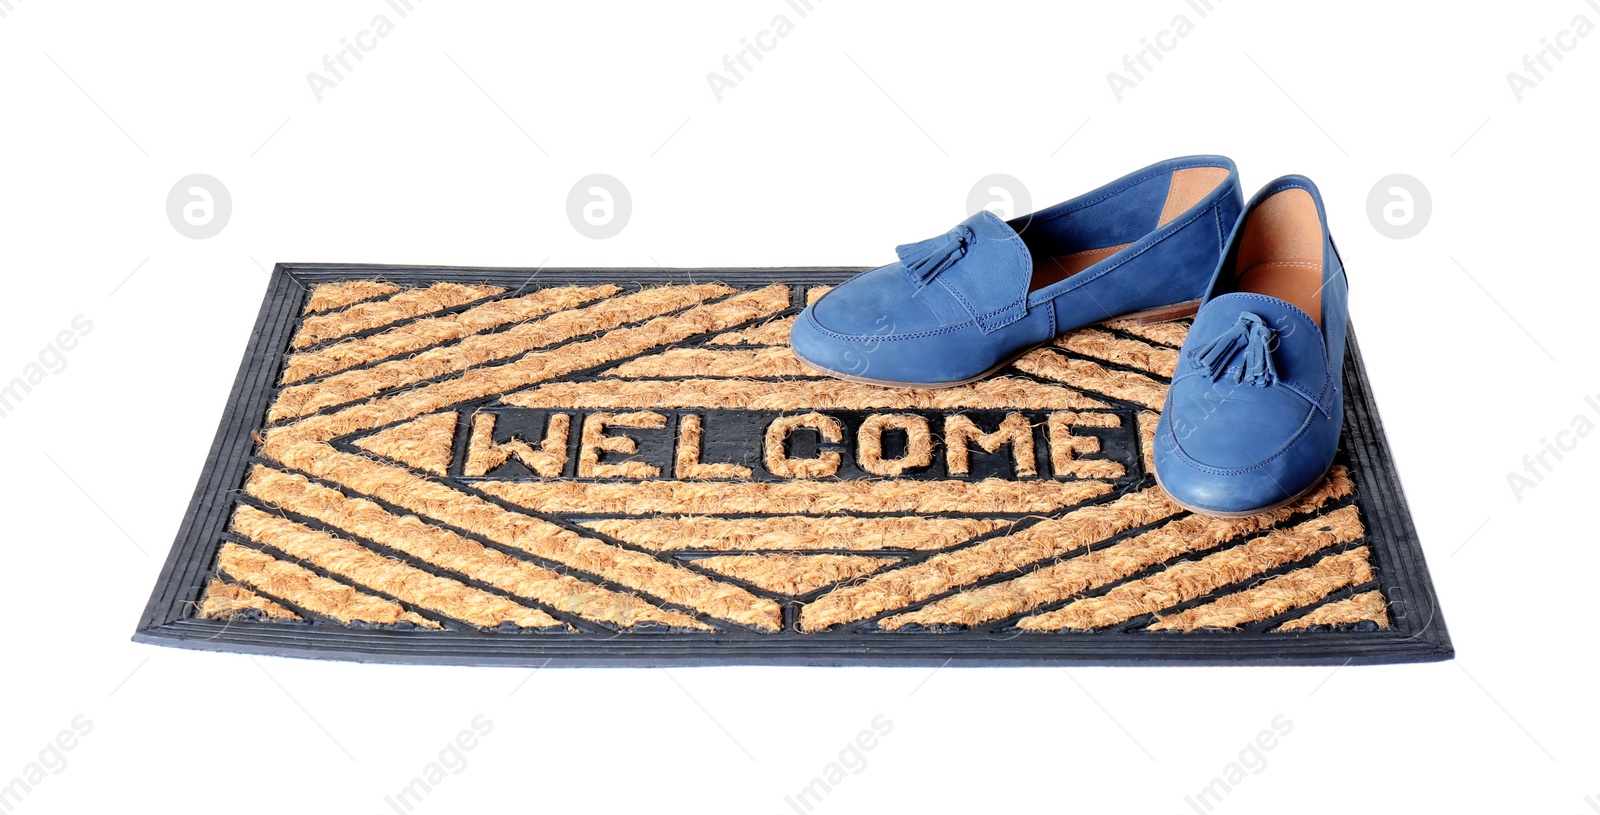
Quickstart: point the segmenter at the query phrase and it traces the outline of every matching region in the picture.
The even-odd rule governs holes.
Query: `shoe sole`
[[[1331,461],[1329,466],[1305,488],[1296,494],[1276,503],[1259,508],[1242,511],[1221,511],[1193,506],[1174,497],[1164,486],[1158,472],[1152,467],[1151,469],[1158,486],[1169,501],[1195,514],[1224,518],[1242,518],[1272,512],[1297,502],[1315,490],[1326,478],[1333,466]]]
[[[1054,338],[1025,348],[982,373],[966,379],[936,383],[892,381],[852,375],[825,368],[805,358],[796,351],[791,350],[804,367],[830,377],[854,383],[905,389],[941,389],[966,385],[987,378],[1026,354],[1052,342]],[[1097,325],[1120,320],[1130,320],[1143,324],[1164,322],[1194,315],[1198,310],[1201,301],[1193,300],[1180,303],[1118,315],[1089,325]]]

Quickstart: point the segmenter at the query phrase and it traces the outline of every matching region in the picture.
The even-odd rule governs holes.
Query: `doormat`
[[[819,377],[787,350],[788,325],[803,306],[860,269],[557,270],[278,265],[192,503],[134,639],[177,647],[363,661],[492,665],[1374,663],[1447,659],[1453,654],[1352,335],[1348,351],[1345,433],[1336,467],[1313,493],[1275,512],[1232,520],[1192,515],[1165,499],[1150,473],[1151,438],[1187,324],[1114,322],[1069,333],[974,385],[938,390],[891,389]]]

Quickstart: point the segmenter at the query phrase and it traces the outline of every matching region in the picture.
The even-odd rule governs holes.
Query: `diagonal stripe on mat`
[[[356,280],[343,282],[318,284],[310,290],[303,314],[314,314],[345,307],[357,302],[388,295],[400,290],[401,286],[383,281],[371,280]]]
[[[1276,631],[1298,631],[1314,626],[1340,626],[1368,622],[1374,623],[1377,628],[1387,628],[1391,625],[1386,603],[1381,592],[1375,590],[1358,594],[1351,597],[1315,608],[1279,626]]]
[[[583,287],[558,287],[539,290],[525,296],[491,301],[459,313],[416,321],[378,333],[336,343],[311,351],[289,354],[281,382],[287,385],[424,349],[511,324],[524,322],[550,313],[571,311],[589,302],[617,294],[622,289],[614,284]]]
[[[1133,320],[1117,320],[1102,324],[1104,327],[1132,334],[1148,341],[1168,346],[1174,349],[1180,348],[1187,334],[1190,325],[1189,321],[1177,321],[1153,323],[1144,323]]]
[[[724,518],[697,516],[674,518],[637,518],[584,521],[580,525],[640,547],[658,551],[701,550],[717,551],[834,549],[863,551],[890,550],[934,550],[954,546],[1012,523],[1001,519],[919,517],[816,517],[783,515],[767,517]]]
[[[1011,363],[1017,369],[1052,381],[1068,383],[1088,391],[1144,405],[1158,411],[1165,404],[1166,386],[1148,377],[1126,371],[1108,369],[1087,360],[1067,358],[1051,350],[1042,348],[1029,353]]]
[[[406,603],[482,628],[492,628],[506,622],[522,628],[558,627],[563,624],[544,612],[395,561],[355,543],[242,504],[235,509],[233,529],[247,539],[273,548],[363,586],[386,593]],[[293,604],[296,598],[279,595]]]
[[[766,346],[787,347],[794,318],[786,317],[767,322],[759,326],[719,334],[707,340],[706,344],[710,346]]]
[[[273,601],[259,595],[242,585],[235,583],[228,583],[213,576],[209,581],[196,616],[203,619],[230,621],[243,618],[253,613],[267,620],[304,622],[304,618]]]
[[[385,625],[408,623],[424,628],[439,629],[439,624],[405,609],[398,603],[364,593],[336,581],[322,577],[298,565],[277,559],[267,554],[233,543],[224,543],[220,549],[217,564],[218,569],[238,582],[317,614],[348,624],[356,622]]]
[[[1370,582],[1373,578],[1369,548],[1358,548],[1323,558],[1314,564],[1267,580],[1257,586],[1226,595],[1218,599],[1157,620],[1148,629],[1190,631],[1203,628],[1236,628],[1247,623],[1268,619],[1293,609],[1308,606],[1345,587]]]
[[[1047,519],[1018,532],[985,540],[971,546],[935,556],[910,566],[880,573],[864,581],[836,589],[806,606],[801,613],[801,630],[813,631],[873,616],[1009,570],[1020,569],[1066,553],[1127,530],[1164,519],[1183,511],[1154,488],[1126,495],[1108,503],[1086,507],[1059,518]]]
[[[1354,506],[1348,506],[1288,528],[1275,531],[1196,561],[1182,561],[1155,575],[1116,587],[1105,595],[1081,599],[1061,609],[1021,619],[1017,626],[1030,630],[1095,629],[1122,623],[1144,614],[1155,613],[1298,560],[1335,545],[1355,541],[1365,534]]]
[[[763,345],[788,347],[790,334],[795,317],[791,316],[770,321],[761,325],[717,335],[706,341],[708,345]],[[808,306],[834,287],[829,285],[815,285],[807,288],[805,292],[805,301]]]
[[[1178,350],[1153,345],[1137,340],[1120,338],[1108,332],[1091,329],[1084,329],[1065,334],[1054,341],[1055,345],[1081,355],[1140,369],[1168,379],[1174,375],[1178,358]]]
[[[403,320],[417,317],[505,293],[505,288],[490,286],[475,286],[452,283],[439,283],[423,289],[406,290],[385,299],[359,303],[338,311],[311,316],[304,319],[291,344],[293,348],[299,349],[359,332],[379,328]]]
[[[613,591],[510,556],[451,531],[427,524],[415,516],[398,517],[370,500],[350,498],[336,490],[316,484],[300,476],[257,465],[246,483],[246,493],[267,503],[304,516],[502,590],[593,621],[626,628],[645,621],[708,631],[709,627],[685,614],[661,609],[636,596]]]
[[[1244,535],[1253,534],[1297,515],[1319,510],[1325,504],[1348,495],[1353,487],[1344,468],[1339,466],[1315,492],[1295,504],[1269,513],[1235,519],[1188,515],[1126,540],[1073,557],[1006,581],[955,594],[917,610],[883,619],[879,627],[893,630],[909,625],[935,626],[944,625],[970,626],[1011,616],[1072,597],[1182,556],[1215,548]]]
[[[284,388],[268,415],[271,421],[295,418],[322,408],[348,403],[388,390],[455,373],[516,356],[532,350],[630,322],[636,322],[685,308],[733,291],[722,285],[656,288],[604,301],[591,306],[565,311],[494,334],[470,336],[453,345],[434,347],[408,357],[382,362],[372,367],[346,371],[313,382]]]
[[[765,347],[754,349],[725,350],[706,348],[671,349],[662,353],[638,358],[605,371],[601,375],[630,379],[680,377],[821,377],[820,373],[804,366],[787,347]]]

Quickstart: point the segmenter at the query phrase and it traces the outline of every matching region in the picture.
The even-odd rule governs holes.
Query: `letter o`
[[[908,469],[932,465],[934,452],[930,427],[926,418],[915,414],[874,414],[864,420],[858,432],[857,447],[857,460],[862,469],[877,475],[898,476]],[[882,436],[884,432],[893,429],[907,433],[907,447],[904,455],[894,459],[883,459]]]

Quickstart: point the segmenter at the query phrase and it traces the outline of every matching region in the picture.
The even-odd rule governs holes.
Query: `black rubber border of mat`
[[[1370,544],[1380,565],[1379,583],[1390,603],[1391,629],[1365,631],[1023,634],[985,635],[962,634],[812,635],[727,632],[716,634],[638,633],[600,637],[487,634],[475,631],[406,631],[199,620],[193,616],[235,497],[251,461],[252,434],[274,396],[278,368],[311,286],[344,279],[379,278],[402,284],[457,282],[491,283],[517,290],[528,286],[605,282],[723,282],[736,286],[838,283],[862,268],[673,269],[482,268],[343,264],[278,264],[274,269],[249,345],[185,518],[132,640],[137,642],[204,650],[366,662],[522,666],[870,665],[893,666],[988,665],[1267,664],[1290,665],[1369,664],[1438,661],[1455,656],[1351,328],[1347,350],[1344,445]]]

